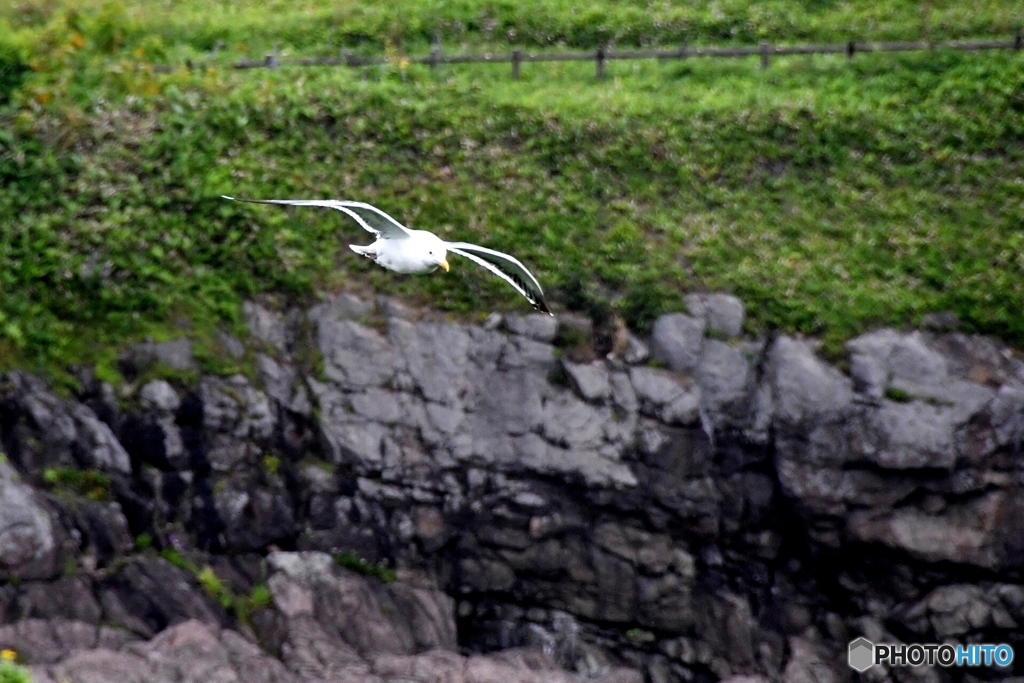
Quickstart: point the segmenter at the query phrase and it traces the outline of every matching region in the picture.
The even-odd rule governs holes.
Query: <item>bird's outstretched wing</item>
[[[550,310],[545,302],[543,292],[540,285],[536,279],[522,263],[513,257],[500,252],[468,243],[457,242],[445,244],[447,250],[467,258],[497,275],[509,283],[519,292],[538,310],[551,314]]]
[[[364,229],[383,239],[399,239],[408,237],[410,231],[404,226],[386,213],[369,204],[360,202],[341,200],[265,200],[237,198],[221,195],[226,199],[254,203],[301,206],[310,206],[330,208],[341,211],[351,217]]]

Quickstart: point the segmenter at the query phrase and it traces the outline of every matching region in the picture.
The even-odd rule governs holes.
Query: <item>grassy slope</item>
[[[660,311],[680,307],[680,288],[730,289],[747,301],[755,325],[819,333],[834,343],[874,324],[906,325],[928,310],[954,309],[972,328],[1024,341],[1021,220],[1024,216],[1024,57],[1008,53],[956,54],[780,59],[765,73],[749,62],[614,63],[607,82],[594,82],[591,64],[526,65],[523,82],[511,82],[504,67],[380,69],[153,75],[123,59],[132,52],[153,60],[194,50],[182,25],[157,11],[143,24],[109,9],[31,28],[36,69],[0,117],[0,289],[0,362],[49,366],[108,358],[115,343],[187,316],[199,337],[220,321],[235,321],[240,299],[265,290],[303,297],[325,289],[367,285],[464,314],[488,307],[523,309],[511,289],[463,261],[448,275],[407,279],[372,268],[343,247],[366,238],[334,213],[227,204],[216,196],[348,196],[373,202],[413,225],[514,252],[534,268],[558,305],[620,314],[641,327]],[[527,17],[511,5],[491,4],[488,11],[524,22],[545,16],[570,44],[587,44],[572,14],[553,0]],[[249,34],[251,44],[277,37],[300,13],[230,25],[215,10],[198,24]],[[793,16],[790,37],[827,39],[839,30],[822,12],[795,13],[796,3],[778,2],[779,15]],[[437,3],[422,2],[401,22],[379,10],[386,31],[412,42]],[[919,17],[910,3],[895,3],[881,34],[896,38]],[[444,4],[445,12],[461,12],[471,38],[475,3]],[[1011,17],[1010,3],[990,3],[979,16]],[[607,21],[635,5],[596,3]],[[685,37],[717,37],[719,33],[694,20]],[[724,4],[733,20],[755,11],[745,3]],[[372,14],[353,3],[331,11]],[[942,11],[959,12],[952,2],[933,10],[933,24]]]
[[[374,3],[361,0],[138,0],[123,7],[137,35],[158,35],[169,45],[184,43],[205,51],[222,40],[228,49],[264,50],[276,43],[288,48],[329,51],[366,43],[380,46],[389,40],[411,46],[427,44],[439,35],[450,46],[508,41],[528,46],[565,45],[591,47],[611,40],[621,44],[736,41],[748,43],[766,39],[778,42],[915,39],[921,36],[926,17],[920,0],[883,0],[871,3],[828,0],[737,0],[654,2],[647,0],[594,0],[583,5],[573,0],[413,0]],[[1020,6],[1006,0],[931,0],[927,14],[930,33],[935,39],[1011,33],[1021,26]],[[99,0],[18,0],[0,14],[18,25],[44,22],[54,7],[119,10],[122,6]]]

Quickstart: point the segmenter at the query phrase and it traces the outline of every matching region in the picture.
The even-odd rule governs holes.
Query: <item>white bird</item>
[[[376,240],[368,246],[349,245],[353,251],[369,258],[387,269],[404,274],[420,274],[432,272],[439,267],[448,272],[447,251],[467,258],[508,282],[538,310],[551,314],[538,281],[523,264],[512,256],[494,250],[463,242],[446,242],[429,231],[409,229],[383,211],[367,203],[342,200],[262,200],[237,198],[221,195],[226,199],[253,203],[324,207],[339,210],[352,218],[364,229],[375,235]]]

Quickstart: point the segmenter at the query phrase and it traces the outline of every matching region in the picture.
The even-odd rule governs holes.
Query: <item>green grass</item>
[[[719,0],[715,2],[650,2],[646,0],[599,0],[582,5],[571,0],[538,0],[526,4],[512,0],[409,0],[401,2],[370,3],[358,0],[307,0],[303,2],[239,0],[141,0],[124,4],[103,0],[19,0],[0,12],[15,27],[44,27],[59,9],[72,8],[77,27],[95,36],[98,43],[107,49],[123,44],[174,51],[178,45],[205,52],[220,44],[227,53],[258,54],[276,45],[284,49],[325,52],[364,46],[378,49],[389,43],[410,49],[423,48],[438,37],[452,49],[482,44],[507,43],[531,47],[555,45],[590,47],[613,41],[619,45],[676,44],[680,42],[835,41],[854,39],[896,40],[921,38],[927,20],[919,0],[890,0],[872,3],[829,0]],[[982,0],[968,4],[954,0],[931,0],[927,19],[929,35],[937,39],[1012,32],[1022,21],[1018,4],[1004,0]]]
[[[889,386],[885,390],[884,394],[886,398],[896,402],[905,403],[911,402],[913,398],[909,393],[896,387]]]
[[[80,495],[95,501],[106,501],[111,499],[110,480],[106,474],[97,470],[84,470],[72,468],[47,468],[43,474],[44,481],[55,491]]]
[[[366,576],[374,577],[385,583],[391,583],[397,580],[397,574],[395,570],[387,567],[380,564],[369,562],[351,551],[346,550],[333,555],[334,562],[344,568],[361,575]]]
[[[371,239],[336,212],[232,204],[217,196],[344,197],[372,202],[415,227],[513,252],[534,270],[556,307],[622,317],[641,331],[662,311],[682,309],[682,290],[727,290],[745,299],[752,327],[821,334],[831,346],[874,325],[914,325],[925,311],[953,310],[969,330],[996,334],[1016,344],[1024,343],[1024,184],[1024,56],[1008,52],[779,58],[765,71],[755,61],[613,62],[604,82],[595,81],[592,64],[524,64],[522,81],[510,80],[507,65],[421,68],[226,70],[160,75],[135,63],[173,61],[215,39],[261,45],[278,40],[310,54],[349,44],[372,50],[400,38],[409,51],[432,34],[438,22],[462,22],[467,42],[501,48],[515,27],[517,44],[593,46],[600,37],[586,26],[611,26],[622,43],[748,41],[776,33],[789,40],[829,40],[859,32],[881,38],[919,37],[921,20],[918,3],[718,3],[720,18],[704,6],[676,5],[648,13],[635,3],[599,3],[577,14],[557,0],[531,5],[417,2],[402,7],[313,2],[265,13],[247,4],[185,4],[180,18],[157,1],[61,15],[58,0],[6,12],[16,30],[7,41],[10,101],[0,113],[0,366],[25,365],[57,373],[72,363],[93,363],[116,380],[113,349],[129,338],[193,336],[205,371],[231,366],[215,350],[218,325],[239,331],[241,300],[263,292],[301,303],[338,289],[394,294],[474,320],[493,309],[528,310],[511,288],[467,262],[456,260],[450,274],[404,278],[352,256],[345,245]],[[948,2],[932,4],[933,36],[1009,34],[1019,19],[1013,2],[991,2],[976,11]],[[307,20],[330,22],[340,33],[295,30]],[[506,21],[488,32],[478,16]]]
[[[166,548],[159,553],[161,557],[177,567],[192,574],[210,597],[219,603],[234,616],[237,622],[251,626],[249,622],[253,612],[271,605],[273,597],[268,587],[263,584],[256,585],[249,594],[235,593],[213,570],[210,566],[200,567],[173,548]],[[152,543],[150,538],[143,544],[137,542],[137,549],[144,551]]]

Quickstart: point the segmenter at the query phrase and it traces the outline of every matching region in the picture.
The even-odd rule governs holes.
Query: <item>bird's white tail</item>
[[[358,254],[362,255],[375,260],[377,255],[376,251],[373,249],[373,245],[364,246],[356,245],[349,245],[351,250]]]

